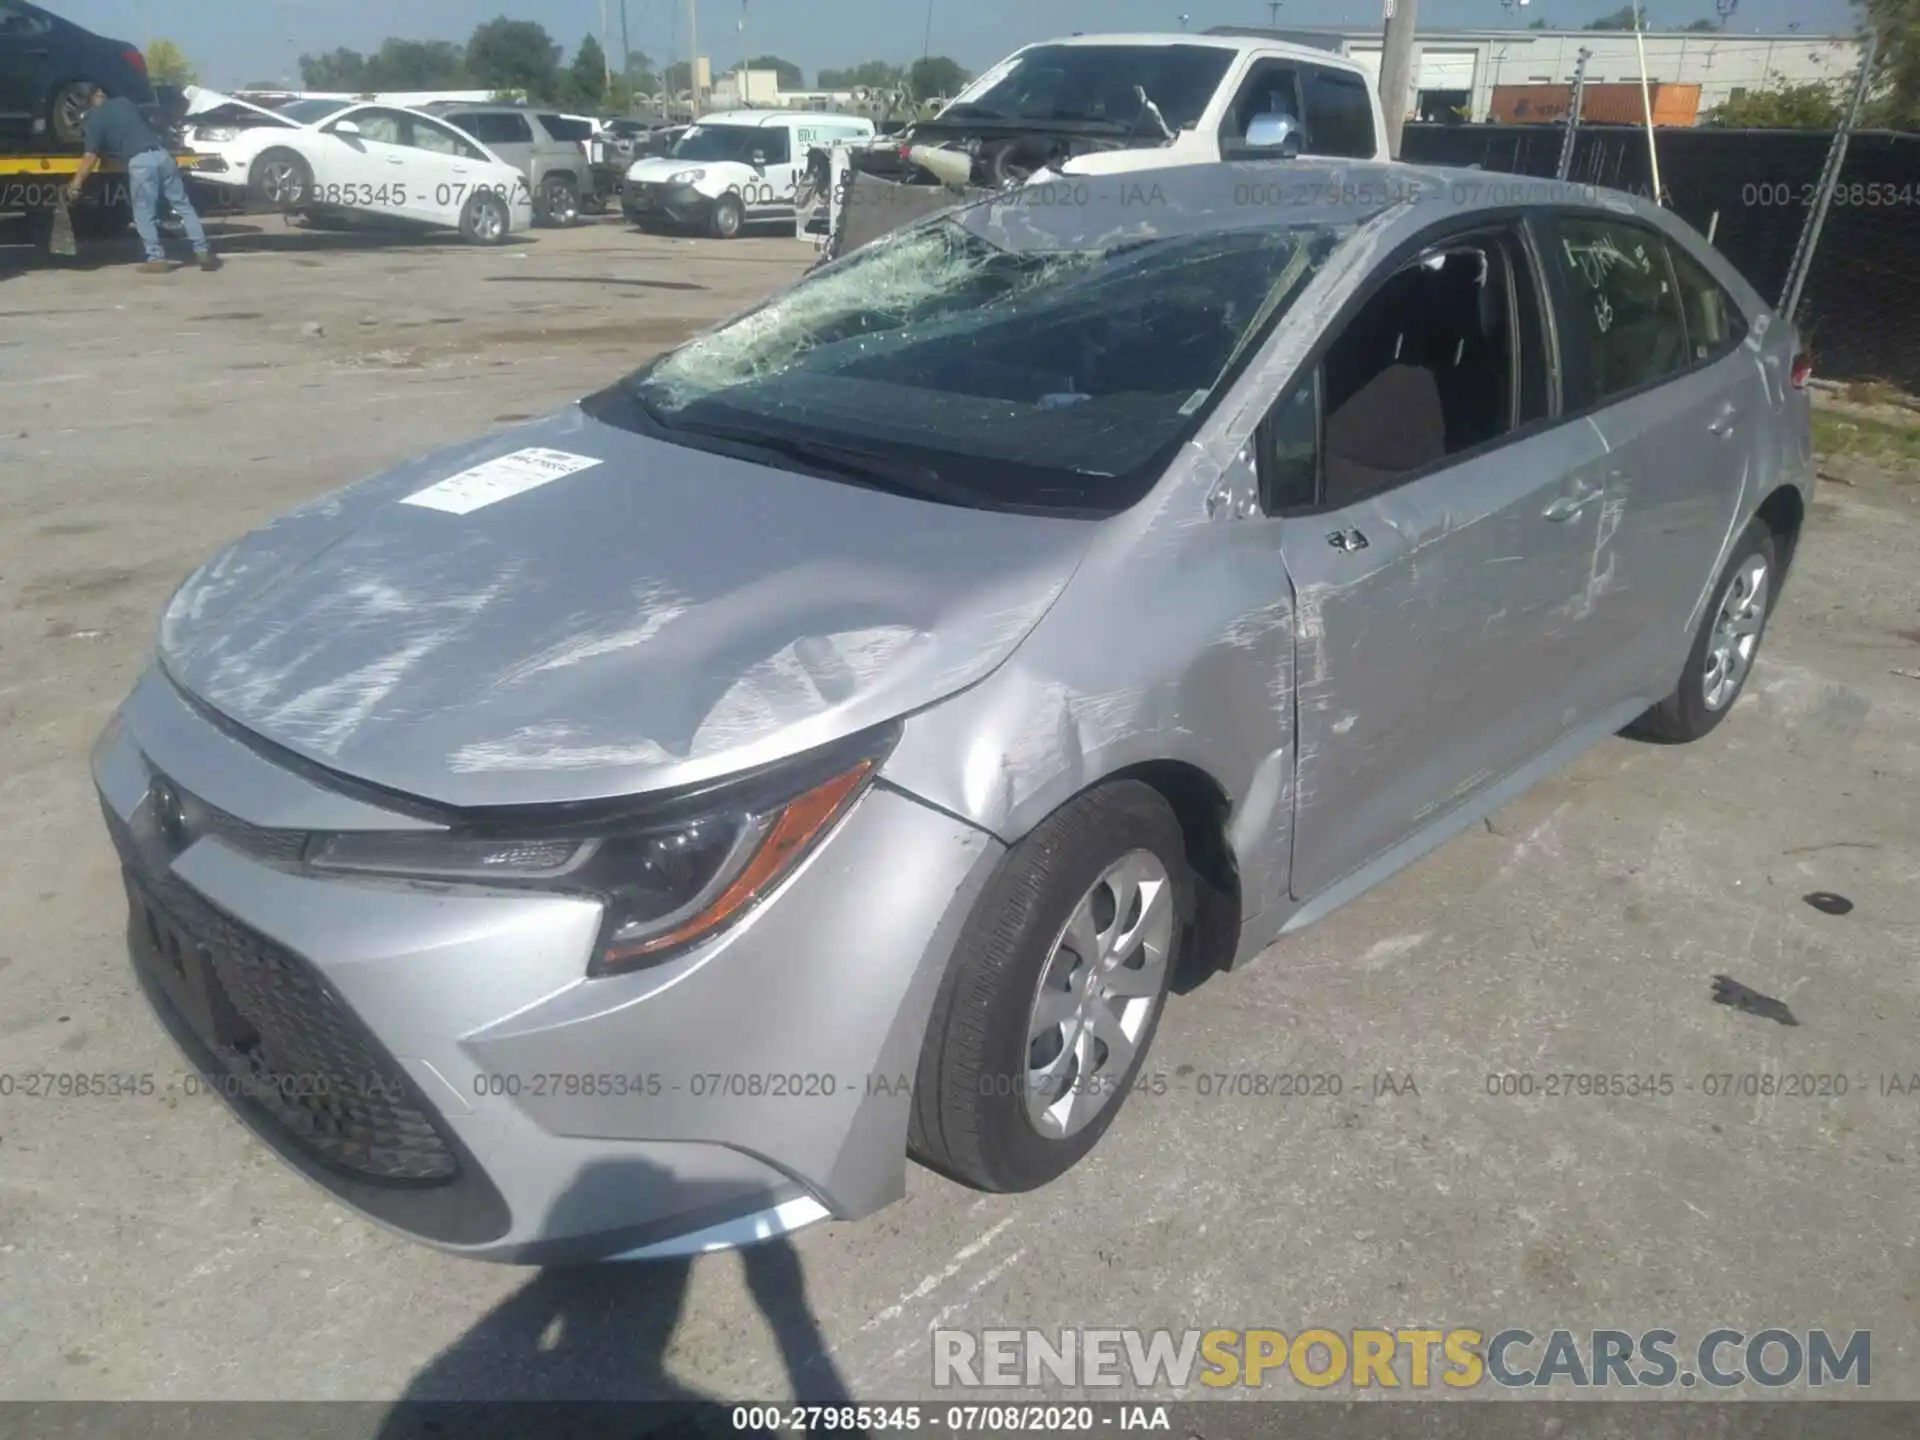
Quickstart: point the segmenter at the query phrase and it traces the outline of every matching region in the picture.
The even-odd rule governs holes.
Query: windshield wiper
[[[665,432],[705,437],[796,460],[875,489],[974,508],[995,508],[998,502],[986,492],[949,480],[933,467],[904,459],[890,452],[856,445],[760,431],[748,427],[665,419],[654,406],[639,396],[635,397],[650,419]]]

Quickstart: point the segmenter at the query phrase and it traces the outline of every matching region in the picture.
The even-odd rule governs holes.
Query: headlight
[[[693,184],[704,178],[706,171],[702,168],[693,168],[675,172],[669,176],[668,183],[677,185],[684,184]]]
[[[222,143],[237,140],[239,133],[238,129],[233,127],[200,127],[193,132],[197,141],[209,143]]]
[[[671,813],[578,820],[499,821],[441,832],[359,832],[316,835],[306,845],[305,863],[324,871],[484,884],[592,896],[605,904],[602,931],[588,974],[607,976],[657,962],[721,931],[773,891],[866,789],[897,732],[890,729],[788,765],[670,802]]]

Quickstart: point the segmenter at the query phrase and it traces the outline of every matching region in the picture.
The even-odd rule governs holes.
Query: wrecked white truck
[[[1334,52],[1227,27],[1204,34],[1092,34],[1042,42],[1022,48],[980,76],[932,118],[916,121],[894,136],[812,150],[798,214],[798,234],[815,238],[825,260],[838,257],[899,226],[970,196],[1047,179],[1116,174],[1180,164],[1310,155],[1386,161],[1390,156],[1378,99],[1368,70]]]

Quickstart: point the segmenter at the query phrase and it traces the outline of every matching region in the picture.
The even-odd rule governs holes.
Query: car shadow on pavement
[[[541,1406],[649,1402],[672,1407],[673,1429],[689,1434],[732,1434],[732,1396],[711,1396],[669,1373],[667,1355],[683,1311],[695,1260],[682,1258],[544,1268],[419,1370],[382,1422],[379,1440],[410,1440],[462,1432],[475,1411],[508,1406],[526,1423],[528,1410]],[[787,1238],[772,1238],[744,1248],[734,1258],[708,1257],[706,1264],[741,1264],[750,1294],[776,1342],[792,1400],[815,1405],[849,1404],[849,1396],[810,1305],[800,1255]],[[630,1161],[585,1171],[554,1208],[552,1221],[564,1234],[570,1210],[603,1214],[609,1194],[643,1192],[669,1182],[666,1172],[648,1162]],[[758,1204],[734,1186],[714,1187],[713,1205]],[[677,1368],[699,1370],[697,1354]]]

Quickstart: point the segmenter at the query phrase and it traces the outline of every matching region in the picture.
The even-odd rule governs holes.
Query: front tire
[[[728,240],[738,237],[744,223],[744,210],[738,195],[724,194],[715,201],[710,220],[710,228],[714,238]]]
[[[296,152],[285,148],[270,148],[255,159],[249,173],[249,183],[256,197],[263,203],[286,213],[298,211],[313,191],[313,172],[307,161]]]
[[[1778,588],[1777,554],[1772,534],[1764,522],[1755,518],[1741,534],[1714,590],[1675,691],[1635,721],[1628,733],[1659,743],[1684,743],[1703,738],[1720,724],[1743,690],[1760,647]]]
[[[1163,796],[1142,782],[1122,780],[1098,787],[1063,806],[1009,851],[963,929],[934,1005],[917,1072],[908,1151],[929,1167],[982,1190],[1016,1193],[1041,1187],[1067,1171],[1090,1151],[1112,1123],[1152,1043],[1192,907],[1193,884],[1180,825]]]
[[[461,235],[470,243],[484,245],[500,245],[507,241],[511,226],[511,219],[505,203],[493,194],[483,192],[473,196],[468,202],[462,214],[459,227]]]

